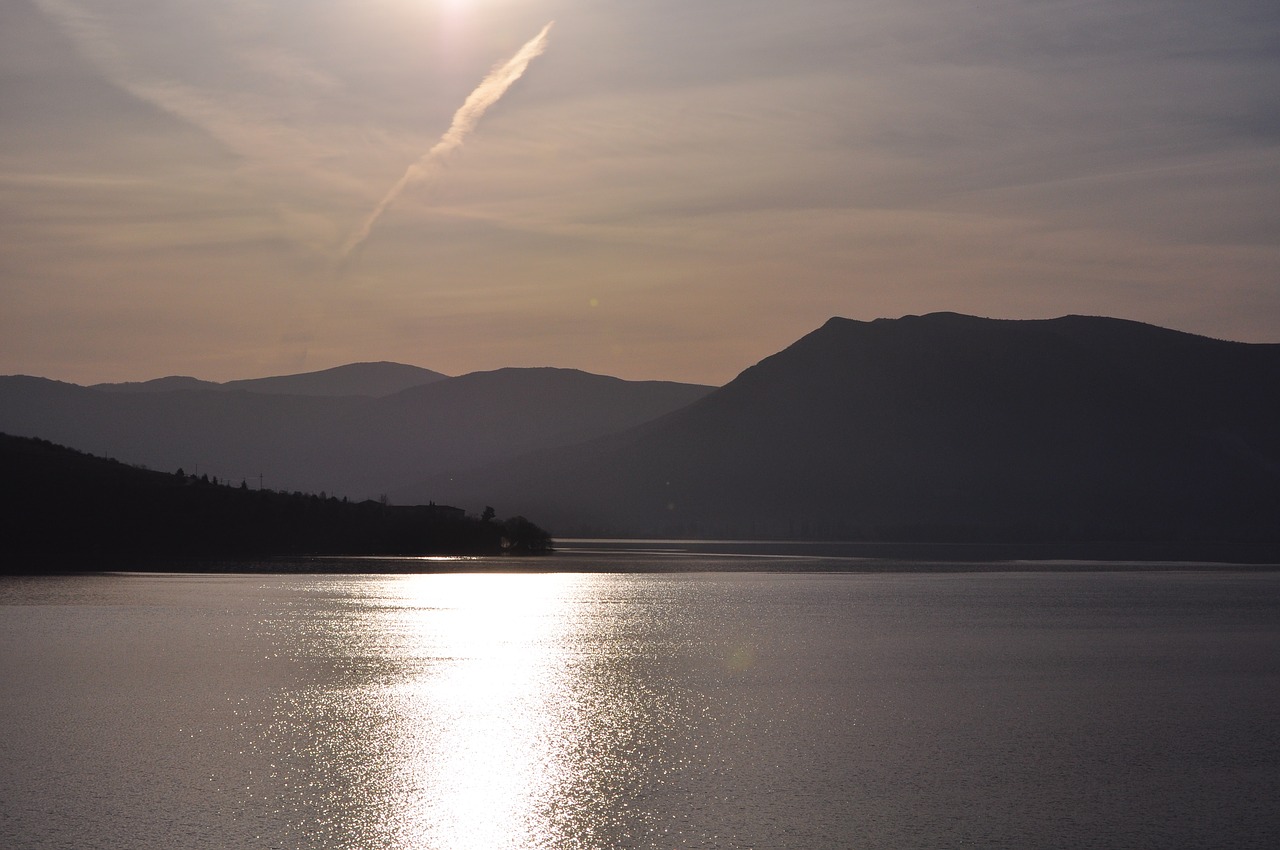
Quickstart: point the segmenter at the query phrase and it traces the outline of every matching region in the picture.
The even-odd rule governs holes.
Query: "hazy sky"
[[[720,383],[836,315],[865,319],[947,309],[1004,318],[1106,313],[1244,341],[1280,341],[1280,8],[1274,0],[379,0],[3,0],[0,10],[0,370],[85,382],[188,374],[218,380],[318,369],[356,360],[399,360],[454,374],[509,365],[559,365],[622,376]],[[545,47],[429,173],[408,182],[347,259],[342,252],[410,167],[437,144],[478,84],[554,20]]]

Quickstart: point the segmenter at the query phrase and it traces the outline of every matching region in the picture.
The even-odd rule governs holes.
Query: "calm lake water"
[[[16,848],[668,848],[1275,848],[1280,835],[1280,572],[1195,568],[1176,571],[829,573],[742,572],[369,575],[110,575],[0,580],[0,846]],[[440,565],[487,570],[492,561]]]

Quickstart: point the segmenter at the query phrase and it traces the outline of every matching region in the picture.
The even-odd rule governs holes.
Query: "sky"
[[[643,0],[6,0],[0,7],[0,371],[89,383],[184,374],[217,381],[307,371],[358,361],[395,360],[453,374],[511,366],[563,366],[627,378],[721,383],[837,315],[861,320],[947,310],[1006,319],[1107,314],[1245,342],[1280,342],[1280,11],[1274,0]],[[541,36],[496,92],[492,76]]]

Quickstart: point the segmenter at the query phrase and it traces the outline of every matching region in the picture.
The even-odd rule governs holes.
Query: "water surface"
[[[0,847],[562,848],[1275,847],[1280,834],[1280,574],[1221,569],[1144,572],[1017,572],[978,573],[598,573],[383,575],[115,575],[0,580]]]

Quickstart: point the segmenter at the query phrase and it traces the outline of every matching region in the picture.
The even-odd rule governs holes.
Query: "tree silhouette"
[[[503,529],[503,549],[508,552],[521,553],[532,553],[549,551],[551,544],[550,534],[522,516],[515,516],[504,521],[502,525]]]

